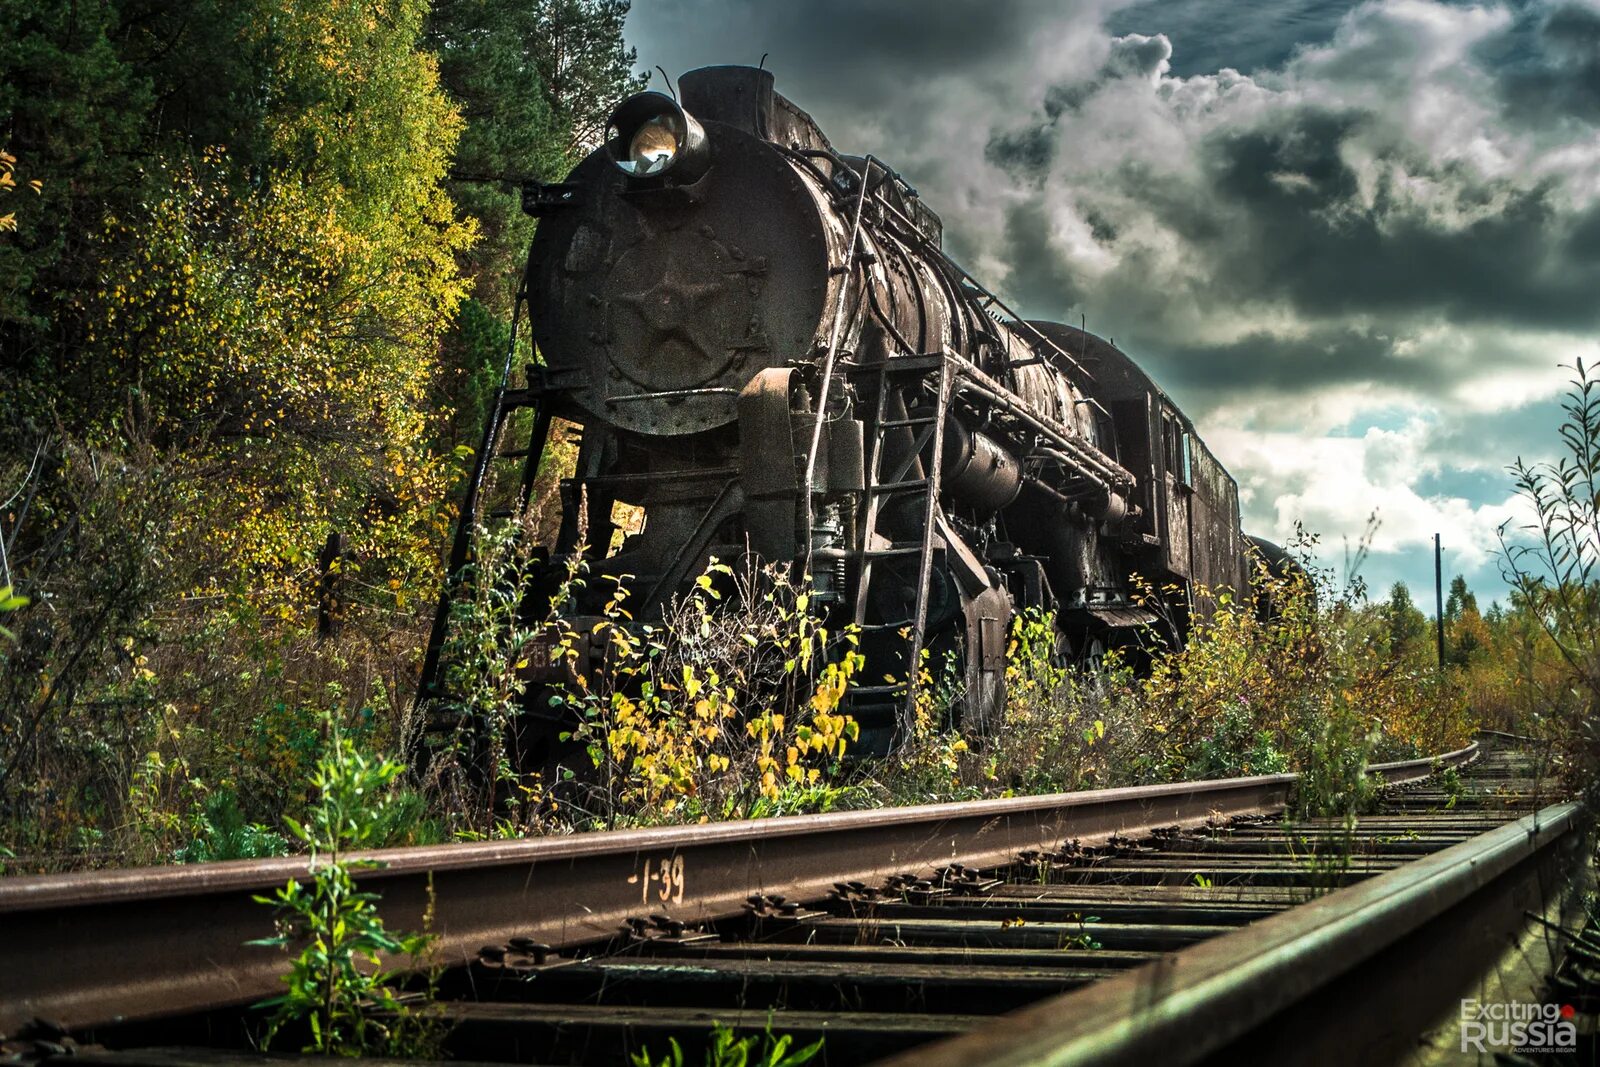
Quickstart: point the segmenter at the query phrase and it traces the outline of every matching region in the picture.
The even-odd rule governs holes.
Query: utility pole
[[[1442,584],[1442,550],[1440,534],[1436,533],[1434,538],[1435,544],[1436,609],[1436,641],[1439,670],[1443,670],[1445,662],[1445,647]]]

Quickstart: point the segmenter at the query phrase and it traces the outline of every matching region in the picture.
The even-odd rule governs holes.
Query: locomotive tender
[[[615,109],[609,139],[559,184],[529,188],[525,206],[540,219],[525,280],[533,338],[543,359],[522,398],[537,410],[523,499],[555,418],[582,426],[575,472],[562,483],[563,519],[548,571],[562,574],[586,524],[590,573],[629,576],[639,614],[647,616],[694,582],[711,557],[791,562],[812,580],[813,600],[835,627],[858,626],[871,682],[889,675],[909,682],[861,685],[850,696],[866,750],[882,750],[911,710],[921,655],[956,653],[964,681],[960,726],[981,734],[999,722],[1009,621],[1022,609],[1054,610],[1062,654],[1089,659],[1156,617],[1132,599],[1135,573],[1157,586],[1246,588],[1248,571],[1236,486],[1171,400],[1117,347],[1068,324],[1024,321],[941,251],[941,222],[906,181],[878,159],[839,154],[810,117],[774,90],[770,71],[726,65],[684,74],[678,96],[641,92]],[[617,501],[643,509],[643,525],[607,555]],[[1170,604],[1181,621],[1195,607],[1182,591]]]

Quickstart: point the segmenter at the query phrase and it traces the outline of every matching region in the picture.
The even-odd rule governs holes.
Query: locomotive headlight
[[[668,116],[663,115],[652,119],[641,125],[630,141],[627,159],[619,163],[625,171],[636,176],[649,176],[663,172],[671,166],[680,150],[681,137]]]
[[[667,175],[686,183],[695,181],[704,173],[709,163],[709,149],[703,127],[670,97],[655,91],[634,95],[619,105],[610,118],[607,149],[618,168],[634,179],[658,178]]]

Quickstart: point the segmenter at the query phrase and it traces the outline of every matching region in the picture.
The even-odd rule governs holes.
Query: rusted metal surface
[[[664,913],[686,923],[737,914],[751,894],[782,893],[793,899],[821,898],[835,882],[880,882],[892,873],[925,871],[953,862],[977,866],[1002,865],[1024,850],[1055,846],[1070,837],[1086,840],[1279,808],[1288,796],[1293,775],[1244,779],[531,840],[388,850],[371,854],[388,866],[362,875],[361,883],[383,893],[385,917],[396,928],[418,928],[432,882],[441,962],[472,959],[481,947],[523,938],[557,947],[613,936],[629,919]],[[250,898],[307,873],[303,860],[281,859],[0,880],[0,926],[5,930],[0,982],[0,1033],[38,1016],[82,1026],[250,1001],[275,991],[286,961],[279,951],[243,945],[270,932],[270,911]]]
[[[362,875],[362,883],[384,893],[384,914],[396,928],[418,927],[432,883],[441,962],[471,960],[484,945],[506,945],[516,938],[559,947],[611,937],[630,920],[662,913],[683,924],[737,915],[752,895],[781,893],[793,900],[822,898],[835,883],[879,884],[891,875],[924,873],[954,862],[974,867],[1003,865],[1027,850],[1054,848],[1074,837],[1083,841],[1278,809],[1287,801],[1294,775],[1266,777],[520,841],[388,850],[371,854],[388,866]],[[0,968],[0,1033],[38,1015],[76,1026],[184,1012],[253,1000],[274,991],[285,964],[280,952],[243,945],[270,932],[270,911],[251,899],[307,872],[303,860],[281,859],[0,880],[0,925],[5,929],[4,966]],[[1431,760],[1373,769],[1392,782],[1427,773]],[[1473,757],[1469,747],[1436,761],[1457,765]]]
[[[677,98],[642,92],[616,107],[610,138],[558,185],[529,188],[525,205],[540,218],[520,299],[545,364],[525,392],[542,416],[582,425],[578,468],[563,482],[561,535],[529,584],[528,617],[540,619],[558,586],[570,616],[598,615],[608,582],[573,588],[558,580],[581,552],[591,579],[629,577],[639,624],[654,618],[715,559],[783,565],[810,581],[809,603],[834,634],[853,624],[866,676],[897,681],[854,688],[845,700],[860,729],[857,754],[883,753],[904,733],[927,651],[934,671],[949,656],[960,679],[953,724],[978,736],[995,730],[1007,680],[999,656],[1012,617],[1029,608],[1053,614],[1063,655],[1089,660],[1136,639],[1153,615],[1137,609],[1135,573],[1162,591],[1174,641],[1189,629],[1190,581],[1243,596],[1250,585],[1235,484],[1169,397],[1112,345],[1064,325],[1028,322],[942,249],[940,218],[884,160],[838,153],[814,120],[776,91],[771,71],[723,65],[684,74]],[[449,599],[440,602],[418,693],[432,737],[457,729],[443,656]],[[465,498],[448,573],[461,579],[497,436],[515,406],[496,403]],[[573,723],[548,713],[518,735],[525,767],[548,766]],[[644,514],[643,528],[614,543],[611,508],[619,502]],[[777,410],[746,417],[779,371],[787,383]],[[531,686],[524,705],[537,714],[549,711],[549,691]],[[519,454],[531,479],[543,439]],[[655,156],[635,159],[636,137],[648,131]]]
[[[1549,907],[1567,885],[1562,862],[1581,854],[1572,806],[1545,807],[1537,760],[1505,750],[1502,744],[1373,769],[1396,786],[1353,828],[1342,819],[1222,813],[1272,807],[1286,799],[1292,778],[1282,777],[522,842],[388,852],[394,866],[369,877],[405,923],[432,867],[448,959],[467,963],[444,974],[438,990],[452,1024],[447,1051],[459,1060],[609,1064],[679,1041],[693,1061],[717,1024],[826,1040],[829,1064],[867,1063],[903,1050],[919,1064],[1098,1062],[1376,1062],[1406,1047],[1456,985],[1476,981],[1528,910],[1560,919]],[[24,968],[63,959],[100,995],[142,999],[147,1013],[241,1000],[244,983],[272,979],[241,967],[240,941],[261,932],[265,909],[241,903],[266,869],[286,878],[292,862],[156,872],[188,884],[187,895],[158,894],[152,872],[125,872],[100,879],[123,904],[100,910],[84,879],[34,879],[32,907],[0,895],[0,910]],[[193,1041],[241,1044],[248,1027],[235,1012],[93,1032],[115,1049]],[[213,941],[211,983],[232,982],[228,996],[162,982],[171,967],[195,968],[208,955],[203,941],[180,942],[175,930]],[[1416,777],[1449,764],[1462,767],[1459,784]],[[85,1004],[57,997],[62,1016],[81,1028]],[[204,909],[227,897],[241,910],[218,917]],[[190,1050],[179,1057],[199,1065],[211,1054]]]
[[[1485,970],[1512,943],[1529,916],[1559,905],[1586,853],[1583,847],[1587,819],[1578,803],[1555,804],[1344,889],[1095,985],[1035,1004],[993,1025],[883,1061],[884,1067],[964,1065],[1126,1064],[1223,1062],[1392,1063],[1411,1053],[1429,1022],[1476,988]]]
[[[1369,766],[1368,773],[1381,778],[1386,784],[1397,785],[1424,780],[1438,770],[1448,767],[1462,767],[1476,759],[1480,752],[1479,742],[1473,742],[1463,748],[1437,756],[1373,765]]]
[[[910,1048],[929,1030],[1005,1033],[1007,1021],[984,1022],[1055,986],[1080,989],[1255,921],[1275,916],[1338,884],[1378,875],[1397,864],[1450,847],[1518,816],[1538,788],[1492,758],[1466,767],[1460,794],[1429,783],[1414,783],[1353,833],[1336,820],[1283,821],[1268,818],[1116,841],[1095,849],[1064,845],[1054,852],[1033,854],[994,872],[997,882],[971,870],[949,871],[927,882],[840,886],[827,902],[764,902],[741,922],[719,924],[713,936],[659,937],[611,949],[586,962],[530,969],[526,960],[475,972],[474,993],[493,1007],[462,1012],[456,1054],[488,1058],[531,1055],[566,1062],[611,1063],[675,1037],[692,1059],[716,1019],[743,1029],[825,1037],[830,1064],[862,1063],[879,1056],[887,1042]],[[1133,872],[1156,865],[1185,876],[1167,885],[1134,884]],[[1331,876],[1328,858],[1347,848],[1355,862]],[[987,1054],[968,1045],[965,1063],[988,1063]],[[1293,1053],[1279,1048],[1270,1061],[1295,1062]],[[1397,775],[1417,773],[1415,762],[1390,770]],[[1359,984],[1378,986],[1381,978],[1363,973]],[[1245,1051],[1230,1062],[1257,1062]]]

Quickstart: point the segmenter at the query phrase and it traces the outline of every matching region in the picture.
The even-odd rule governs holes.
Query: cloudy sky
[[[636,0],[627,31],[642,64],[678,73],[705,64],[767,61],[780,90],[813,114],[841,150],[877,153],[898,167],[945,219],[947,248],[1031,316],[1077,320],[1114,339],[1172,393],[1240,483],[1247,529],[1282,539],[1297,518],[1322,535],[1325,561],[1337,567],[1375,510],[1381,522],[1364,575],[1376,591],[1404,578],[1419,594],[1432,585],[1432,533],[1443,532],[1448,566],[1491,597],[1501,593],[1495,528],[1513,511],[1507,462],[1553,455],[1566,362],[1600,357],[1600,0],[1529,0],[1476,4],[1430,0],[940,0]]]

